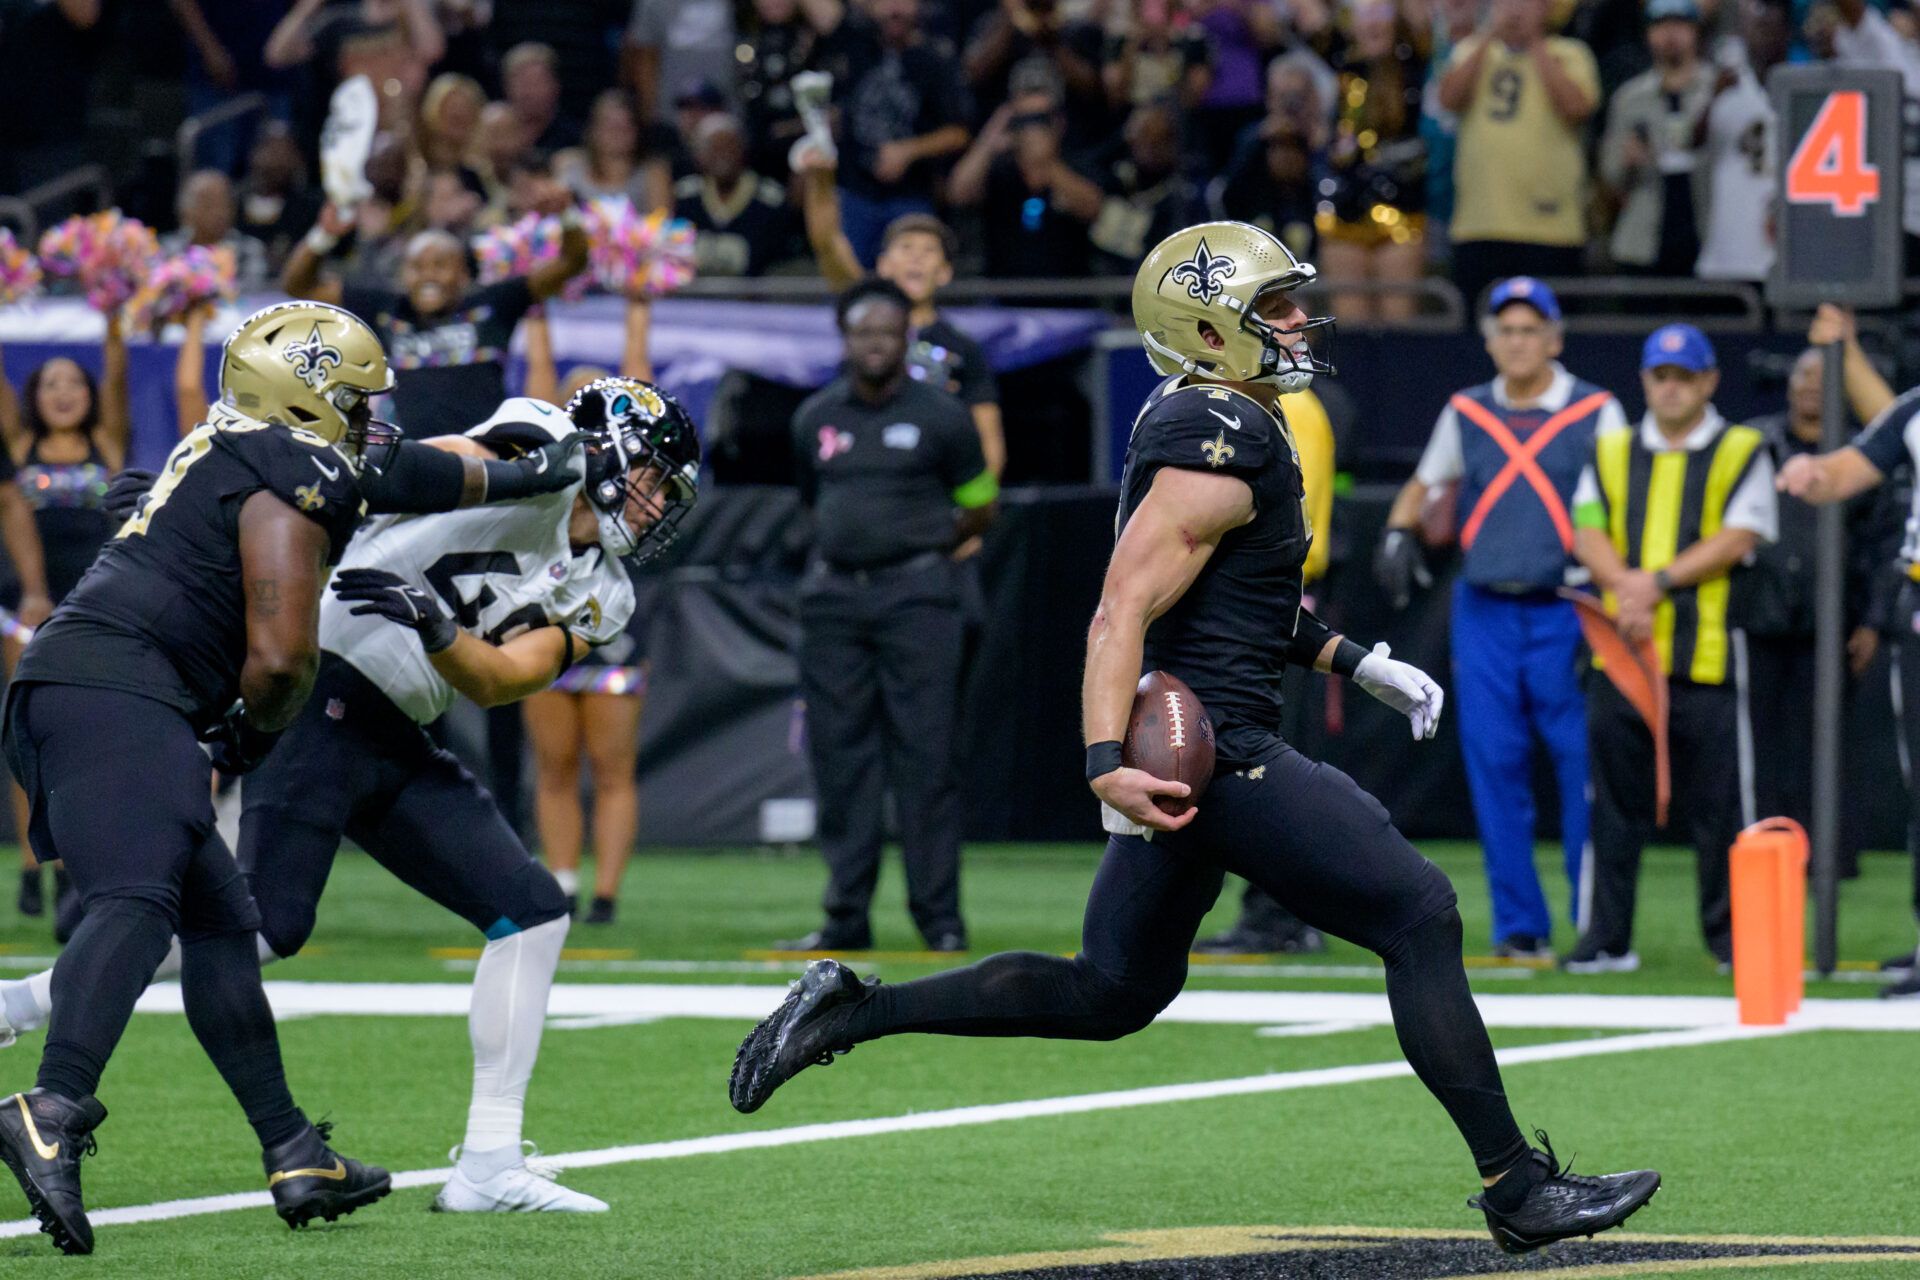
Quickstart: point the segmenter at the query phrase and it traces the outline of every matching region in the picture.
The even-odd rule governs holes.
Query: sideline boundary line
[[[975,1126],[1006,1121],[1091,1113],[1181,1102],[1280,1092],[1413,1076],[1412,1067],[1403,1060],[953,1108],[877,1118],[835,1121],[614,1147],[540,1157],[544,1162],[561,1169],[587,1168],[790,1146],[850,1138]],[[1715,1026],[1514,1047],[1495,1052],[1502,1067],[1667,1048],[1690,1047],[1792,1034],[1794,1029]],[[264,1189],[98,1210],[88,1214],[93,1226],[126,1225],[269,1207],[273,1200]],[[396,1189],[438,1185],[453,1174],[449,1167],[394,1173],[393,1184]],[[0,1239],[38,1234],[40,1224],[31,1218],[0,1223]]]

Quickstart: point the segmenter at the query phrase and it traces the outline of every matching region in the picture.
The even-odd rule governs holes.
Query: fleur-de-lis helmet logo
[[[342,362],[342,354],[338,349],[326,343],[317,321],[310,334],[303,342],[286,347],[282,356],[294,366],[295,376],[311,389],[317,390],[328,380],[328,369],[338,367]]]
[[[1198,243],[1193,257],[1175,266],[1171,273],[1172,281],[1186,286],[1189,296],[1208,304],[1223,290],[1223,282],[1235,274],[1237,264],[1229,257],[1212,254],[1204,237]]]

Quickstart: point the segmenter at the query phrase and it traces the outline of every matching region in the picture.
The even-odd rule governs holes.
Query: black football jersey
[[[1208,384],[1182,386],[1177,376],[1155,388],[1136,420],[1128,448],[1116,536],[1147,495],[1161,467],[1233,474],[1253,488],[1255,518],[1225,535],[1194,583],[1174,606],[1150,625],[1145,639],[1144,670],[1164,669],[1186,682],[1209,712],[1215,726],[1219,766],[1234,769],[1262,757],[1278,739],[1286,650],[1300,617],[1304,565],[1312,536],[1304,506],[1304,483],[1298,456],[1284,419],[1239,392]]]
[[[111,688],[137,693],[175,706],[201,727],[218,720],[235,701],[247,647],[238,517],[246,498],[265,489],[326,528],[330,541],[329,564],[337,562],[365,511],[357,477],[344,456],[320,437],[296,429],[262,424],[217,406],[209,420],[178,443],[136,514],[121,525],[81,580],[29,643],[17,667],[15,680]]]

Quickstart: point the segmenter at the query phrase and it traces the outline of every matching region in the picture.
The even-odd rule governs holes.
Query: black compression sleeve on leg
[[[90,903],[87,914],[55,964],[50,988],[54,1006],[37,1078],[38,1087],[74,1101],[94,1094],[106,1063],[130,1019],[136,1003],[169,948],[175,921],[158,903],[136,898],[103,898]]]
[[[990,956],[974,964],[901,984],[879,984],[850,1013],[844,1034],[847,1044],[908,1032],[984,1037],[1028,1037],[1111,1041],[1139,1030],[1150,1022],[1178,990],[1178,980],[1172,982],[1165,999],[1115,983],[1096,972],[1083,958],[1070,959],[1041,953],[1011,952]]]
[[[452,511],[458,507],[465,488],[466,462],[464,456],[417,441],[404,441],[390,451],[389,459],[380,472],[366,471],[360,487],[370,514],[401,513],[434,513]]]
[[[254,934],[234,932],[183,943],[181,981],[186,1015],[193,1032],[241,1105],[263,1148],[276,1145],[300,1133],[308,1123],[293,1101],[285,1077],[272,1011],[263,991]]]
[[[1387,992],[1400,1047],[1418,1077],[1444,1106],[1467,1143],[1483,1176],[1491,1176],[1509,1169],[1529,1148],[1508,1104],[1492,1047],[1471,993],[1462,961],[1463,928],[1457,910],[1450,906],[1404,931],[1380,952],[1385,963]]]

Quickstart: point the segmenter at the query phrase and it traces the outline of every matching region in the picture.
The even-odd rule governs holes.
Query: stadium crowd
[[[245,288],[274,274],[317,214],[316,149],[330,91],[362,73],[377,87],[381,135],[368,173],[376,194],[359,209],[355,266],[385,282],[405,234],[430,227],[465,235],[526,212],[531,181],[551,175],[581,198],[619,194],[690,220],[700,233],[700,270],[714,276],[810,269],[794,164],[833,167],[848,240],[871,267],[886,223],[904,212],[939,213],[960,231],[962,263],[990,278],[1121,274],[1168,231],[1211,214],[1267,227],[1337,284],[1407,285],[1430,273],[1450,275],[1471,302],[1496,274],[1573,275],[1596,270],[1758,281],[1770,267],[1767,70],[1786,60],[1898,68],[1920,88],[1913,9],[1847,0],[1169,0],[495,0],[168,0],[169,23],[107,0],[30,4],[0,27],[0,64],[15,70],[0,93],[0,193],[20,193],[87,158],[89,74],[113,28],[182,46],[187,110],[198,116],[255,93],[266,110],[200,133],[194,173],[170,210],[140,210],[149,221],[178,221],[175,242],[232,247]],[[804,70],[829,73],[838,156],[793,147],[807,129],[793,78]],[[1344,321],[1395,321],[1414,309],[1404,287],[1335,294]]]

